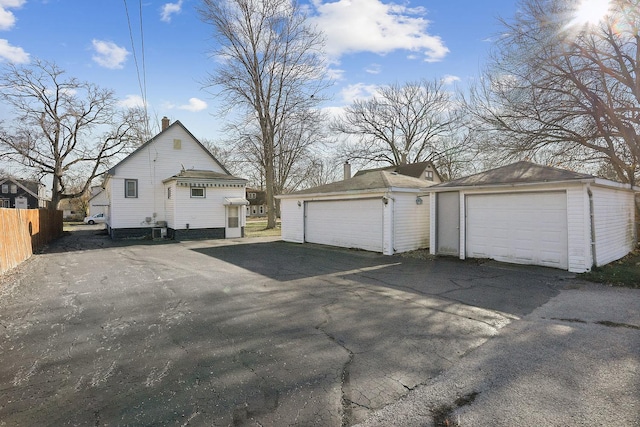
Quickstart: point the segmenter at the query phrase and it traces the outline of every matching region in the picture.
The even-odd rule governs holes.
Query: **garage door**
[[[305,203],[305,242],[316,243],[342,247],[363,249],[382,253],[383,213],[383,207],[381,199],[376,199],[333,201],[314,201]]]
[[[466,226],[466,256],[474,258],[491,258],[499,261],[547,266],[564,269],[568,269],[567,209],[565,192],[549,192],[543,193],[494,194],[490,195],[471,195],[466,198],[467,221]]]

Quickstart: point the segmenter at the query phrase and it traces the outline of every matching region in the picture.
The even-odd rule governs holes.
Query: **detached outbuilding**
[[[504,262],[548,266],[576,272],[587,272],[594,266],[600,266],[621,258],[634,249],[636,241],[634,193],[640,189],[589,175],[523,162],[510,165],[430,187],[430,253],[452,255],[462,258],[489,258]]]
[[[349,248],[354,248],[383,253],[388,255],[428,247],[429,243],[429,199],[426,188],[435,182],[404,175],[388,170],[373,170],[363,174],[337,182],[292,193],[278,196],[281,202],[282,238],[286,241],[300,243],[307,242]]]

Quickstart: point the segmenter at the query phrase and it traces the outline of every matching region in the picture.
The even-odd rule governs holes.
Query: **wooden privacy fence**
[[[63,211],[48,209],[16,209],[0,208],[0,274],[5,272],[17,266],[51,241],[61,236],[63,231]]]

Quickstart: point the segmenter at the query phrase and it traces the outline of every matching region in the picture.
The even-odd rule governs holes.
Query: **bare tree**
[[[423,80],[402,85],[396,84],[380,88],[378,94],[368,100],[357,100],[350,106],[346,108],[344,116],[334,121],[331,127],[336,131],[353,138],[344,148],[344,156],[350,159],[387,163],[397,165],[429,160],[437,161],[445,158],[458,150],[453,137],[460,122],[456,116],[456,106],[450,94],[444,90],[442,82]]]
[[[479,121],[478,129],[485,133],[485,148],[504,159],[530,158],[545,163],[585,169],[591,163],[594,171],[609,163],[619,181],[636,184],[640,170],[640,3],[636,0],[612,0],[606,13],[597,21],[581,17],[579,2],[560,0],[523,0],[513,22],[504,22],[504,34],[496,41],[495,51],[480,85],[471,94],[470,111]]]
[[[208,87],[218,87],[230,108],[238,108],[250,118],[258,132],[245,134],[245,142],[255,147],[262,161],[267,199],[268,219],[267,229],[276,226],[276,212],[274,195],[278,194],[277,150],[276,141],[279,134],[286,132],[292,117],[311,110],[321,101],[321,93],[327,84],[323,77],[324,66],[321,53],[323,40],[320,34],[308,25],[306,17],[295,0],[204,0],[200,12],[203,21],[213,26],[218,47],[213,53],[219,65],[204,84]]]
[[[133,144],[138,143],[140,135],[138,126],[143,120],[140,111],[120,111],[113,92],[65,75],[64,71],[51,62],[36,61],[29,65],[21,67],[9,64],[0,78],[1,91],[0,98],[13,108],[17,119],[3,124],[0,134],[1,157],[6,160],[19,163],[36,173],[39,178],[52,177],[52,206],[56,207],[61,199],[78,197],[86,192],[94,179],[106,170],[112,160]],[[67,184],[73,182],[73,191],[68,191]],[[83,174],[82,183],[77,180]]]

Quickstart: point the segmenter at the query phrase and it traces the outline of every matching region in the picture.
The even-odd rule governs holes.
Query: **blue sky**
[[[136,69],[136,58],[141,73],[144,52],[147,104],[153,120],[166,116],[173,120],[179,119],[196,137],[218,140],[224,118],[217,115],[219,107],[215,98],[202,88],[202,81],[217,64],[207,55],[213,49],[212,28],[200,20],[196,11],[199,0],[152,1],[80,0],[0,0],[0,63],[26,63],[36,58],[55,62],[70,75],[114,90],[124,104],[141,103],[141,92]],[[516,7],[515,0],[476,1],[472,0],[309,0],[308,5],[312,20],[325,33],[334,83],[329,94],[332,98],[325,107],[343,107],[356,98],[371,95],[376,86],[425,78],[442,79],[464,87],[478,75],[490,46],[490,41],[500,30],[498,16],[512,18]],[[7,118],[7,112],[0,105],[0,118]],[[131,25],[131,34],[127,16],[127,8]]]

